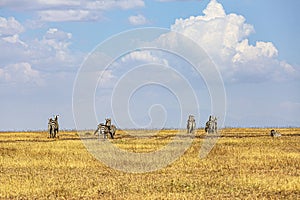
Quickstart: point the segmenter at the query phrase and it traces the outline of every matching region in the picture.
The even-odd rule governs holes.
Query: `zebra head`
[[[112,125],[111,124],[111,119],[109,118],[104,119],[106,120],[106,123],[104,123],[108,126]]]
[[[194,121],[194,116],[193,115],[189,115],[188,121]]]

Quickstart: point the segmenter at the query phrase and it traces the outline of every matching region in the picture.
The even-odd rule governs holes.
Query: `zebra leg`
[[[99,141],[100,141],[101,130],[100,127],[95,131],[94,136],[96,133]]]
[[[50,134],[50,138],[53,138],[53,128],[51,126]]]
[[[192,127],[189,123],[187,133],[192,133]]]
[[[112,132],[109,132],[112,140],[113,138],[114,140],[114,136]]]
[[[106,139],[107,132],[107,128],[105,127],[104,126],[103,135],[103,139]]]
[[[99,127],[95,130],[94,135],[96,135],[98,133],[99,134],[101,134],[97,132],[99,131],[100,132],[100,127]]]
[[[52,129],[51,125],[48,124],[48,128],[49,138],[53,137],[52,136]]]
[[[58,133],[56,129],[55,132],[55,133],[54,137],[57,138],[57,133]]]
[[[58,129],[56,127],[54,130],[54,138],[57,138],[58,136]]]

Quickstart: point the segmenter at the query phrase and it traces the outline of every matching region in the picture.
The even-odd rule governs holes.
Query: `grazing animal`
[[[217,118],[210,115],[209,118],[209,119],[206,123],[205,128],[205,132],[208,133],[217,133]]]
[[[270,131],[270,136],[273,137],[279,137],[282,135],[280,133],[273,129]]]
[[[105,124],[101,123],[98,125],[96,131],[94,133],[95,136],[98,131],[100,136],[100,134],[103,134],[105,140],[107,138],[107,134],[110,134],[110,137],[113,139],[117,129],[116,126],[111,124],[111,119],[106,119],[106,123]]]
[[[49,138],[52,138],[53,136],[53,131],[52,126],[53,120],[54,119],[50,118],[48,120],[48,126]]]
[[[99,124],[98,124],[97,128],[94,133],[94,135],[96,135],[98,131],[100,136],[100,134],[103,134],[104,136],[105,139],[106,137],[105,132],[107,131],[105,130],[106,128],[105,124],[101,123]]]
[[[107,128],[107,130],[106,130],[110,135],[112,139],[113,139],[117,129],[116,130],[116,126],[111,124],[111,119],[110,118],[106,118],[108,119],[104,119],[106,120],[106,124],[105,125]]]
[[[194,133],[195,129],[196,129],[196,125],[195,120],[193,115],[189,115],[189,117],[187,121],[187,133]]]
[[[55,115],[54,119],[50,118],[49,117],[48,124],[49,138],[57,138],[55,137],[59,138],[58,134],[59,130],[58,117],[60,115]]]

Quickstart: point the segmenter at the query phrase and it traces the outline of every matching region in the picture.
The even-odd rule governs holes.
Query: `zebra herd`
[[[96,131],[94,133],[95,136],[98,132],[98,136],[100,136],[100,134],[103,134],[104,139],[106,139],[108,134],[110,134],[110,137],[113,139],[115,135],[117,129],[115,125],[111,124],[111,119],[107,117],[105,124],[103,123],[98,124]],[[55,114],[54,119],[50,118],[48,120],[48,126],[49,138],[59,138],[58,131],[59,133],[59,129],[58,116],[60,115],[56,115]],[[205,132],[210,134],[211,133],[217,133],[217,118],[214,116],[210,115],[208,120],[205,125]],[[187,122],[187,133],[194,133],[196,129],[196,124],[195,119],[193,115],[189,115]],[[271,130],[270,135],[273,137],[280,137],[281,135],[280,133],[274,130]]]
[[[113,139],[117,129],[115,125],[111,124],[111,119],[107,117],[105,124],[103,123],[98,124],[97,128],[94,133],[95,136],[98,132],[98,135],[103,134],[104,139],[107,138],[107,135],[110,134],[110,137]],[[59,133],[59,129],[58,116],[60,115],[55,115],[54,118],[49,118],[48,121],[48,126],[49,138],[59,138],[58,131]],[[205,131],[208,133],[216,133],[217,131],[217,118],[210,115],[209,120],[206,124]],[[196,129],[196,124],[195,119],[193,115],[189,115],[187,122],[187,133],[194,133]]]
[[[217,133],[218,129],[217,128],[217,118],[214,116],[210,115],[208,120],[205,125],[205,132],[210,134],[213,133]],[[187,122],[187,133],[194,133],[195,129],[196,129],[196,125],[195,120],[193,115],[189,115]],[[273,137],[281,137],[281,133],[273,129],[270,132],[270,136]]]

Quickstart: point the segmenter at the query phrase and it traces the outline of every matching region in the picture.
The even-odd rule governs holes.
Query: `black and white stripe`
[[[193,115],[189,115],[189,117],[187,121],[187,133],[194,133],[195,129],[196,129],[196,125],[195,120]]]
[[[105,124],[101,123],[97,126],[97,128],[94,133],[95,136],[98,133],[99,138],[102,133],[105,140],[107,138],[107,134],[110,134],[110,136],[113,140],[116,130],[116,126],[111,124],[111,119],[106,119],[106,123]]]
[[[209,119],[206,123],[205,128],[205,132],[208,133],[217,133],[217,118],[212,116],[209,116]]]
[[[58,137],[56,138],[60,137],[58,135],[59,130],[58,117],[60,115],[57,115],[53,118],[55,119],[49,118],[48,124],[49,138],[55,138]]]

